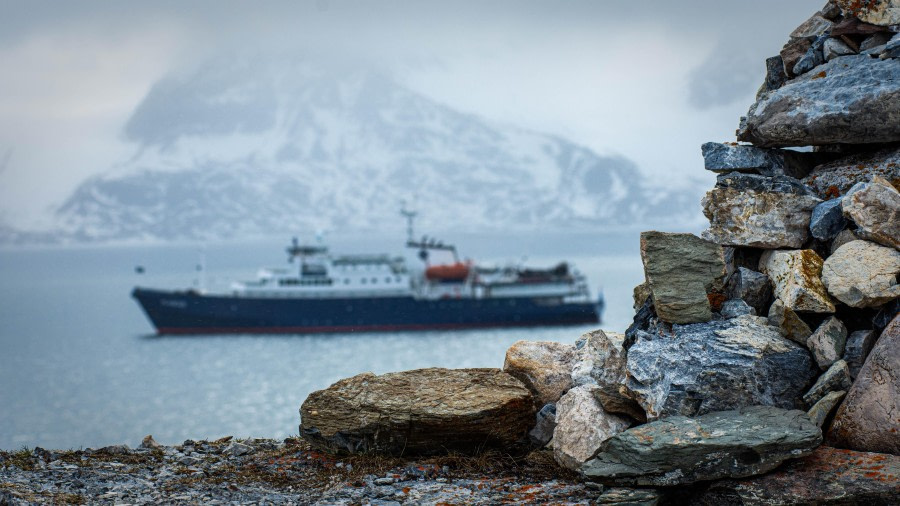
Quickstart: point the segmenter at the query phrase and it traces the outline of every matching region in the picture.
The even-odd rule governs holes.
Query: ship
[[[604,298],[592,299],[585,276],[565,262],[543,269],[514,266],[496,267],[479,265],[470,260],[461,260],[454,245],[430,238],[413,239],[412,222],[415,213],[403,210],[407,220],[407,247],[415,249],[424,266],[411,268],[405,257],[382,254],[333,255],[323,244],[300,244],[295,237],[287,250],[289,267],[260,269],[256,280],[231,283],[230,290],[212,294],[203,289],[169,290],[135,287],[131,293],[159,334],[289,334],[402,331],[595,324],[600,322]],[[443,263],[431,262],[433,256],[446,257]]]

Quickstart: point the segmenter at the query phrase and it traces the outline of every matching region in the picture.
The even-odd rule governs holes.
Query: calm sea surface
[[[173,444],[187,439],[216,438],[226,435],[281,438],[297,433],[299,405],[311,391],[324,388],[338,379],[367,371],[378,373],[425,367],[501,367],[507,347],[519,339],[570,342],[592,327],[548,327],[527,329],[319,335],[156,337],[151,326],[129,294],[134,285],[184,288],[200,281],[197,269],[200,247],[190,246],[100,247],[0,251],[0,449],[40,446],[51,448],[97,447],[117,443],[136,445],[149,433],[162,443]],[[472,237],[472,257],[502,263],[523,261],[520,251],[531,251],[527,264],[547,267],[565,258],[586,274],[595,293],[602,287],[607,303],[602,328],[623,331],[632,318],[631,290],[642,278],[636,233],[600,238],[519,238],[498,242],[496,238]],[[281,241],[260,241],[205,247],[205,285],[214,289],[233,279],[254,279],[257,267],[283,265],[285,260]],[[335,252],[396,252],[395,241],[349,239],[330,241]],[[142,265],[146,272],[138,276],[134,266]]]

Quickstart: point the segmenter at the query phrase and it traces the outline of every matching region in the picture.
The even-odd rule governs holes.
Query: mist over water
[[[297,432],[299,406],[308,394],[339,379],[367,371],[379,373],[424,367],[501,367],[506,349],[518,339],[572,342],[592,326],[420,332],[261,336],[158,337],[129,293],[135,285],[185,289],[201,282],[197,267],[200,249],[206,253],[205,284],[211,289],[227,287],[229,280],[253,278],[258,267],[286,265],[287,237],[226,244],[28,249],[0,251],[0,449],[16,449],[24,445],[57,448],[97,447],[121,442],[135,447],[146,433],[165,443],[227,435],[281,438]],[[607,305],[601,328],[623,331],[632,317],[631,290],[642,278],[637,231],[604,235],[551,233],[508,237],[472,234],[439,237],[458,244],[462,256],[484,263],[524,263],[547,267],[565,259],[587,275],[594,297],[602,286]],[[402,231],[382,235],[326,238],[334,253],[401,253]],[[134,271],[138,264],[146,269],[142,276]]]

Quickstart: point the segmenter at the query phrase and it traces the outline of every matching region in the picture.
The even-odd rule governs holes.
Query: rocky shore
[[[139,448],[114,447],[65,453],[37,449],[0,454],[0,504],[59,503],[487,504],[522,503],[654,505],[848,504],[889,505],[900,499],[900,69],[900,0],[834,0],[792,32],[781,53],[764,62],[768,73],[746,117],[740,119],[736,142],[708,142],[700,148],[705,168],[719,176],[701,204],[710,226],[702,235],[645,231],[639,240],[646,281],[634,289],[635,318],[628,329],[590,331],[570,344],[520,341],[507,350],[503,369],[426,369],[349,377],[309,396],[300,408],[299,437],[281,441],[187,441],[175,447],[160,447],[148,437]]]

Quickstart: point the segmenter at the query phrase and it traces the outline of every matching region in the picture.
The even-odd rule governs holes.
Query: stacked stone
[[[711,226],[703,234],[644,232],[639,240],[646,281],[634,289],[635,320],[624,334],[594,330],[572,345],[521,341],[509,348],[503,370],[432,370],[354,377],[312,394],[302,407],[301,434],[315,446],[330,451],[404,454],[453,452],[475,453],[491,448],[513,453],[548,446],[561,466],[580,471],[585,478],[612,485],[667,487],[713,481],[695,500],[709,505],[724,502],[820,503],[865,501],[886,505],[900,496],[900,287],[900,35],[900,0],[835,0],[796,29],[780,55],[767,60],[767,77],[737,133],[738,143],[705,143],[701,149],[706,168],[719,176],[701,204]]]

